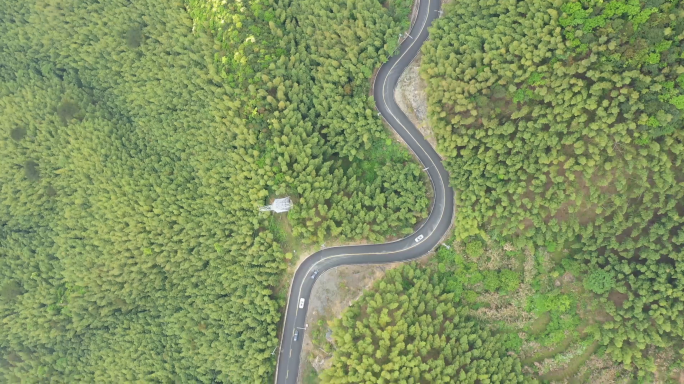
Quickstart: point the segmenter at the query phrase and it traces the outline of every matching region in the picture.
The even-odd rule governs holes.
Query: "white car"
[[[415,238],[415,242],[417,243],[424,239],[424,236],[423,235],[419,235],[419,236]]]
[[[303,308],[305,303],[305,299],[304,298],[300,298],[299,304],[299,308],[301,309]]]
[[[294,341],[297,341],[298,338],[299,330],[295,330],[294,335]]]
[[[312,275],[311,278],[314,279],[315,279],[317,275],[319,272],[318,270],[315,270]]]

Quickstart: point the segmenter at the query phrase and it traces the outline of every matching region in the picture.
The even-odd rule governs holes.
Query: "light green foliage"
[[[483,254],[484,250],[482,242],[476,239],[472,239],[466,243],[466,247],[465,251],[467,255],[474,259],[478,258]]]
[[[661,58],[659,53],[651,53],[646,57],[645,62],[648,64],[657,64],[659,63]]]
[[[600,1],[596,0],[551,2],[546,0],[481,2],[473,0],[458,0],[446,6],[445,16],[436,21],[431,31],[431,39],[424,46],[421,73],[428,83],[429,118],[456,192],[458,215],[456,233],[464,236],[484,230],[521,238],[540,247],[550,243],[569,245],[571,256],[590,269],[614,270],[616,287],[629,287],[627,300],[620,306],[605,305],[613,319],[598,330],[596,336],[616,361],[648,370],[652,365],[645,349],[650,345],[668,347],[671,342],[684,343],[684,277],[682,264],[684,237],[684,191],[682,162],[684,154],[684,88],[681,83],[684,2]]]
[[[464,303],[471,304],[476,302],[478,294],[474,291],[472,290],[468,290],[463,293],[462,298],[464,302]]]
[[[496,292],[500,286],[499,276],[496,270],[487,270],[483,272],[483,283],[484,289],[490,292]]]
[[[332,235],[377,240],[387,234],[410,231],[413,224],[425,216],[428,204],[419,166],[390,142],[368,96],[370,75],[388,53],[398,33],[397,24],[377,0],[299,1],[102,1],[53,0],[49,1],[0,1],[0,307],[0,382],[62,382],[66,383],[183,382],[263,383],[271,380],[282,300],[272,290],[281,283],[288,257],[271,213],[257,212],[274,195],[290,195],[297,204],[291,214],[296,233],[310,241]],[[358,157],[372,158],[377,147],[393,155],[378,159],[374,168],[362,169]]]
[[[576,328],[581,322],[576,310],[577,302],[576,297],[559,292],[557,289],[549,292],[536,294],[530,298],[527,304],[527,310],[539,316],[548,313],[551,319],[543,332],[531,335],[532,339],[546,346],[550,346],[558,343],[567,337],[577,333]]]
[[[676,107],[677,109],[682,110],[684,111],[684,95],[680,95],[680,96],[673,97],[670,101],[670,103]]]
[[[570,295],[561,293],[556,290],[549,293],[534,295],[530,300],[529,305],[529,311],[538,314],[546,312],[557,313],[564,313],[571,309],[574,302],[573,298]]]
[[[584,268],[584,264],[576,260],[569,258],[564,258],[561,262],[564,271],[570,272],[574,277],[578,278],[582,276]]]
[[[516,271],[505,269],[500,272],[499,276],[500,282],[500,286],[501,290],[505,293],[512,292],[518,289],[520,284],[520,275]]]
[[[603,294],[608,292],[615,287],[615,278],[613,274],[601,269],[596,269],[586,276],[584,280],[584,287],[589,290],[597,294]]]
[[[342,315],[341,319],[336,319],[333,326],[333,336],[337,348],[334,354],[332,366],[320,375],[321,383],[395,382],[400,383],[510,383],[534,382],[522,376],[520,360],[514,355],[508,355],[508,348],[519,348],[521,341],[514,336],[501,333],[495,335],[481,327],[467,316],[467,308],[455,306],[452,293],[445,293],[444,282],[430,269],[420,269],[414,264],[387,271],[387,275]]]
[[[475,262],[469,262],[452,250],[445,247],[440,247],[438,251],[437,258],[439,260],[438,269],[442,278],[446,280],[445,291],[452,293],[455,302],[462,300],[467,303],[472,303],[476,301],[477,297],[477,292],[468,289],[482,283],[489,275],[489,283],[484,282],[484,285],[490,284],[490,291],[498,290],[499,284],[498,277],[495,271],[487,271],[481,272]]]

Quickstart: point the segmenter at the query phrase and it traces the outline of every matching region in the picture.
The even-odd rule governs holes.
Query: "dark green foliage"
[[[80,111],[78,104],[70,100],[66,99],[61,102],[57,107],[57,113],[60,118],[64,124],[68,124],[70,120],[78,115]]]
[[[387,272],[385,278],[375,284],[374,289],[366,293],[333,324],[333,332],[336,348],[331,369],[324,370],[320,377],[322,383],[398,382],[415,383],[502,383],[533,382],[522,375],[520,360],[514,355],[508,355],[509,348],[520,348],[520,340],[517,336],[504,333],[493,334],[468,317],[466,308],[455,306],[452,293],[444,293],[444,285],[435,283],[435,273],[430,269],[419,269],[414,265],[408,265]],[[402,284],[408,280],[410,284]]]
[[[25,175],[28,180],[35,181],[39,179],[40,177],[40,172],[38,168],[38,164],[34,161],[33,160],[29,160],[23,166]]]
[[[601,269],[598,269],[591,272],[584,280],[584,287],[589,290],[597,294],[603,294],[608,292],[615,287],[615,278],[613,274]]]
[[[413,0],[378,0],[386,8],[387,8],[390,14],[399,23],[401,30],[408,30],[410,26],[410,22],[409,18],[413,5]]]
[[[8,301],[14,300],[15,298],[23,293],[23,289],[21,287],[16,281],[10,280],[3,285],[0,289],[0,296],[3,300]]]
[[[137,48],[141,45],[143,38],[142,26],[134,26],[127,31],[125,37],[127,46],[130,48]]]
[[[617,305],[607,302],[604,308],[613,318],[592,334],[615,360],[644,372],[653,369],[652,356],[648,356],[647,345],[668,348],[673,342],[684,343],[684,277],[682,270],[684,235],[684,167],[684,87],[680,77],[684,74],[684,2],[620,0],[489,2],[459,0],[446,7],[445,17],[437,20],[425,45],[421,73],[427,81],[431,123],[455,188],[458,208],[457,233],[463,239],[486,230],[517,238],[534,245],[565,244],[576,264],[564,266],[580,279],[584,270],[604,270],[615,279],[594,275],[586,284],[604,295],[612,286],[627,297]],[[531,284],[540,291],[548,282],[536,278]],[[490,103],[481,103],[481,96],[490,98]],[[507,90],[505,98],[498,86]]]
[[[15,128],[11,130],[10,135],[12,139],[16,141],[20,141],[25,137],[27,132],[25,128]]]

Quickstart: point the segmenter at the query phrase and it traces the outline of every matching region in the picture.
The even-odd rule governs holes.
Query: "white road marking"
[[[394,119],[404,130],[413,140],[416,146],[421,149],[435,168],[437,166],[429,154],[401,121],[394,115],[385,98],[387,82],[389,75],[404,56],[413,46],[417,42],[414,38],[412,42],[408,47],[396,61],[389,70],[387,76],[383,79],[382,90],[382,102],[389,113]],[[386,252],[387,251],[361,254],[351,254],[331,255],[318,261],[311,266],[305,275],[308,276],[314,268],[324,261],[327,261],[335,258],[351,256],[393,254],[407,251],[419,245],[419,244],[413,244],[409,247],[398,251]],[[424,31],[430,14],[429,10],[432,0],[428,0],[428,11],[420,29],[417,35],[418,36]],[[437,175],[441,183],[441,187],[443,194],[446,200],[447,188],[440,172],[438,170]],[[297,297],[301,297],[303,286],[306,279],[302,279]],[[443,208],[439,213],[440,215],[437,223],[441,222],[444,212]],[[424,240],[426,240],[435,233],[433,229]],[[432,176],[430,179],[433,189],[436,189]],[[384,244],[384,245],[405,240],[405,238]],[[297,317],[299,308],[295,309],[295,322]],[[411,145],[406,144],[410,150],[415,152]],[[420,158],[416,156],[423,166],[425,165]],[[286,373],[286,380],[289,375],[289,369]],[[292,356],[292,347],[289,358]],[[427,166],[424,171],[431,167]],[[277,371],[276,373],[276,383],[277,381]],[[287,316],[287,307],[286,312],[285,316]],[[396,128],[390,124],[395,130]]]

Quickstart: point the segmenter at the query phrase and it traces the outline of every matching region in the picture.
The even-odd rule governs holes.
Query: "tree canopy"
[[[291,195],[296,205],[289,215],[296,234],[311,242],[330,237],[378,240],[408,231],[427,214],[426,187],[418,165],[385,132],[368,96],[370,74],[395,47],[390,42],[397,34],[396,11],[384,9],[376,0],[328,1],[125,1],[92,2],[59,0],[51,1],[0,1],[0,175],[0,382],[128,382],[132,381],[225,382],[266,382],[275,369],[276,328],[283,303],[273,292],[282,279],[286,264],[284,247],[269,227],[271,214],[257,211],[274,196]]]
[[[446,280],[441,278],[431,269],[425,269],[413,264],[391,270],[356,302],[353,306],[345,311],[340,319],[335,319],[332,328],[336,349],[334,353],[332,366],[321,374],[321,383],[459,383],[522,383],[531,381],[523,377],[520,360],[514,355],[509,355],[506,346],[507,334],[494,334],[467,316],[468,308],[455,304],[454,293],[448,293],[445,286]]]
[[[461,238],[493,232],[522,239],[538,247],[553,244],[571,249],[574,257],[601,272],[591,276],[591,289],[602,296],[612,320],[593,332],[617,361],[651,371],[654,361],[645,352],[647,346],[669,347],[681,344],[684,338],[684,285],[682,241],[684,237],[684,189],[682,168],[684,95],[684,4],[678,1],[597,0],[567,1],[484,1],[458,0],[447,6],[444,18],[437,20],[431,31],[431,40],[425,44],[422,75],[428,82],[429,113],[440,150],[447,156],[446,165],[451,174],[458,206],[457,233]],[[628,298],[619,304],[606,299],[612,288]]]

